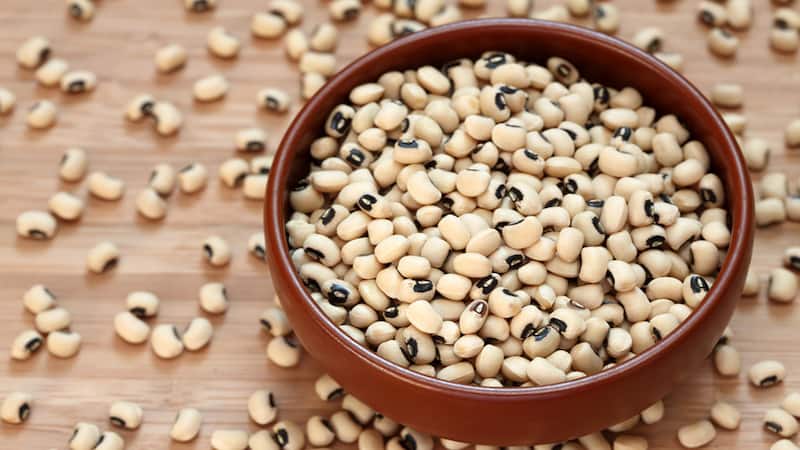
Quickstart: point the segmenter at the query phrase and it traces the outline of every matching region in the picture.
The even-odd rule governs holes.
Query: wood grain
[[[246,238],[261,229],[260,203],[243,199],[241,192],[223,187],[214,176],[207,189],[196,195],[172,195],[166,220],[155,224],[136,216],[134,194],[144,187],[151,167],[163,161],[179,166],[194,161],[203,162],[214,175],[220,163],[233,155],[233,134],[239,129],[257,125],[269,130],[272,150],[292,115],[272,115],[256,110],[255,92],[274,85],[291,91],[295,112],[298,106],[298,72],[284,56],[281,41],[252,40],[248,31],[251,13],[267,6],[263,0],[223,0],[215,12],[199,15],[186,13],[178,0],[106,0],[99,2],[95,19],[83,25],[68,18],[61,0],[4,0],[0,13],[0,84],[18,94],[17,110],[10,116],[0,118],[0,318],[0,343],[7,346],[18,332],[32,325],[32,318],[21,306],[22,293],[34,283],[46,283],[74,315],[74,328],[85,340],[78,358],[60,361],[42,351],[26,363],[0,357],[0,397],[15,389],[33,392],[37,400],[30,421],[23,426],[0,425],[0,449],[65,448],[72,425],[80,420],[105,425],[109,403],[120,398],[141,403],[145,410],[145,424],[139,431],[122,433],[130,449],[206,449],[214,428],[256,429],[246,414],[246,398],[258,387],[275,390],[283,417],[300,421],[313,414],[331,412],[311,391],[319,370],[308,357],[297,370],[283,370],[267,363],[264,352],[267,340],[255,320],[274,295],[265,265],[246,253]],[[800,67],[796,56],[779,55],[767,49],[771,7],[767,0],[756,0],[756,25],[742,36],[742,47],[736,60],[723,61],[711,56],[705,48],[705,30],[694,20],[694,1],[666,2],[619,0],[623,23],[620,35],[627,38],[643,26],[658,26],[667,32],[666,49],[684,54],[687,77],[706,92],[717,81],[736,81],[746,88],[747,135],[766,137],[774,147],[770,169],[787,172],[794,180],[800,176],[800,152],[792,154],[783,149],[782,130],[790,118],[800,116]],[[681,424],[704,417],[715,399],[728,400],[743,410],[743,424],[738,432],[720,432],[710,448],[765,449],[776,439],[761,429],[760,417],[789,391],[800,388],[800,358],[795,341],[798,319],[793,305],[771,305],[762,297],[742,300],[733,324],[735,345],[742,351],[745,368],[757,360],[774,357],[786,363],[790,373],[784,385],[766,390],[754,390],[744,381],[717,378],[708,364],[667,399],[667,418],[655,426],[637,428],[654,449],[676,448],[675,431]],[[227,315],[212,318],[217,336],[209,349],[164,362],[154,357],[147,346],[128,346],[114,336],[112,316],[123,309],[126,293],[147,288],[162,298],[162,311],[155,322],[183,326],[200,313],[196,299],[199,286],[210,279],[226,282],[233,302]],[[68,97],[56,90],[37,87],[32,73],[18,68],[14,62],[15,48],[27,37],[41,33],[52,40],[55,55],[67,59],[72,67],[90,69],[99,75],[98,89],[92,94]],[[14,218],[25,209],[45,209],[48,197],[63,189],[87,198],[87,211],[79,223],[62,224],[55,240],[35,243],[15,236]],[[125,180],[128,192],[121,202],[107,202],[88,198],[85,185],[60,183],[55,166],[67,146],[80,146],[89,151],[92,169],[104,170]],[[174,101],[186,115],[186,124],[178,137],[159,138],[148,124],[128,124],[122,117],[126,102],[141,91]],[[797,223],[759,231],[753,266],[763,275],[780,262],[782,248],[800,243]],[[166,437],[175,412],[183,406],[198,407],[206,416],[201,438],[190,444],[172,444]],[[117,242],[123,255],[117,270],[103,276],[87,275],[83,266],[87,249],[103,239]],[[224,25],[244,40],[240,57],[228,62],[210,57],[205,49],[205,35],[213,25]],[[374,11],[370,6],[356,23],[340,25],[342,40],[337,53],[341,65],[368,50],[363,34]],[[215,72],[223,72],[233,85],[225,101],[196,105],[191,98],[192,81]],[[152,60],[156,48],[174,41],[190,49],[188,67],[172,75],[157,75]],[[35,99],[50,98],[60,106],[59,124],[48,131],[29,131],[25,125],[25,111]],[[235,251],[230,267],[211,270],[201,259],[201,240],[213,233],[227,238]],[[328,17],[323,3],[305,0],[306,16],[301,27],[308,30]],[[468,12],[467,16],[504,14],[503,2],[493,0],[487,9]],[[537,9],[554,3],[537,0]]]

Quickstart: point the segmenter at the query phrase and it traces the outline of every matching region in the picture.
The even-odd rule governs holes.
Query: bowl
[[[264,219],[269,267],[275,289],[300,341],[310,355],[349,392],[388,417],[420,431],[460,441],[497,445],[528,445],[535,443],[556,442],[588,434],[629,418],[668,394],[677,383],[689,375],[710,353],[728,323],[740,295],[751,256],[753,236],[753,194],[747,168],[733,136],[707,99],[688,81],[655,58],[622,41],[580,27],[525,19],[484,19],[456,23],[409,35],[368,53],[339,72],[303,107],[287,130],[275,154],[265,200]],[[309,147],[313,139],[321,134],[329,112],[338,104],[347,101],[349,90],[360,84],[376,80],[383,72],[414,68],[427,64],[438,65],[460,57],[476,57],[489,50],[507,51],[522,59],[541,63],[549,56],[561,56],[572,62],[588,79],[619,88],[632,85],[642,93],[647,104],[662,112],[675,113],[691,131],[693,137],[704,143],[712,159],[712,168],[722,179],[727,193],[731,236],[730,247],[715,283],[703,302],[685,322],[662,341],[633,359],[594,375],[562,384],[524,388],[489,388],[452,384],[396,366],[354,341],[326,318],[311,298],[291,263],[284,225],[288,212],[288,187],[307,174],[310,160]]]

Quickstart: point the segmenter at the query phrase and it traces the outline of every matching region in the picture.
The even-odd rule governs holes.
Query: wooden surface
[[[130,449],[209,449],[209,436],[215,428],[257,429],[247,418],[246,399],[257,388],[269,388],[276,393],[282,417],[299,421],[330,408],[315,398],[311,386],[320,371],[308,357],[297,370],[279,369],[265,359],[266,338],[259,328],[257,316],[272,300],[272,287],[264,264],[246,253],[247,237],[261,229],[260,205],[221,185],[215,175],[220,163],[233,155],[233,133],[242,127],[261,126],[269,130],[271,151],[292,114],[276,116],[256,110],[254,96],[261,87],[277,86],[290,90],[296,112],[298,72],[283,56],[281,41],[254,41],[248,34],[250,15],[267,4],[262,0],[223,0],[215,12],[199,15],[185,13],[178,0],[102,0],[93,21],[82,25],[67,18],[62,0],[4,0],[0,13],[0,84],[18,94],[17,110],[0,122],[0,345],[7,346],[19,331],[32,326],[32,316],[23,310],[21,295],[32,284],[45,283],[58,295],[60,303],[74,314],[74,330],[83,335],[83,348],[77,359],[59,360],[42,351],[26,363],[0,356],[0,398],[12,390],[32,391],[36,401],[30,421],[22,426],[0,425],[0,449],[65,448],[73,424],[84,420],[106,426],[109,402],[121,399],[137,401],[145,408],[145,423],[139,431],[122,433]],[[791,117],[800,116],[800,64],[796,57],[780,56],[768,50],[769,1],[756,0],[756,27],[741,36],[743,44],[736,61],[720,61],[706,52],[704,29],[694,21],[695,1],[619,0],[623,21],[621,37],[629,37],[641,27],[656,25],[667,31],[666,48],[686,56],[685,74],[706,92],[716,81],[734,81],[745,85],[748,135],[766,137],[774,147],[770,169],[785,171],[796,180],[800,175],[800,153],[788,154],[782,146],[782,130]],[[676,448],[675,430],[683,423],[705,417],[712,402],[724,398],[743,410],[743,424],[738,432],[719,432],[711,448],[765,449],[775,438],[761,429],[761,415],[793,389],[800,390],[800,355],[797,351],[795,306],[771,305],[762,297],[742,300],[733,325],[745,368],[759,359],[775,358],[785,362],[790,373],[784,385],[767,390],[754,390],[744,380],[721,380],[707,364],[667,399],[667,417],[658,425],[638,428],[654,449]],[[232,305],[227,315],[212,318],[217,336],[209,349],[162,362],[145,346],[128,346],[113,335],[112,317],[124,308],[125,295],[132,290],[153,290],[163,301],[156,323],[174,323],[181,327],[200,314],[196,294],[201,284],[212,279],[227,283]],[[57,90],[37,87],[31,72],[17,68],[13,53],[23,40],[38,33],[53,41],[54,55],[68,60],[72,67],[93,70],[100,77],[96,92],[68,98]],[[161,161],[180,166],[192,161],[205,163],[213,175],[207,190],[192,196],[175,193],[169,200],[169,215],[164,222],[153,223],[136,216],[134,195],[145,186],[150,168]],[[55,240],[35,243],[15,236],[14,219],[22,210],[46,208],[48,197],[61,189],[87,197],[87,210],[78,224],[62,224]],[[55,170],[64,148],[77,145],[89,151],[92,170],[104,170],[125,180],[128,192],[120,202],[107,202],[88,198],[85,185],[60,183]],[[122,116],[126,102],[141,91],[176,102],[187,118],[179,137],[158,137],[149,124],[128,124]],[[759,232],[753,264],[762,274],[779,263],[782,248],[800,243],[800,226],[789,224]],[[206,417],[201,438],[189,445],[171,444],[167,435],[176,410],[189,406],[201,409]],[[245,40],[240,58],[226,62],[209,56],[204,47],[207,30],[219,23]],[[104,239],[119,244],[123,256],[117,269],[103,276],[85,274],[84,261],[88,248]],[[202,105],[192,103],[191,82],[214,72],[223,72],[233,85],[225,101]],[[357,23],[340,26],[339,63],[344,64],[367,49],[363,33],[374,10],[369,7]],[[190,49],[188,67],[170,76],[157,75],[151,60],[157,47],[175,41]],[[40,98],[52,99],[60,106],[60,122],[50,131],[29,131],[25,125],[25,109]],[[219,234],[231,242],[234,254],[231,266],[212,270],[201,261],[201,241],[210,234]],[[306,0],[305,31],[327,18],[323,3]],[[488,10],[469,13],[501,15],[504,8],[501,1],[492,0]],[[538,9],[552,2],[537,0]]]

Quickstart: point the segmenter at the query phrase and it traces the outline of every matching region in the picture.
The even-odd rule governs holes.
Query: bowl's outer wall
[[[279,147],[269,180],[264,215],[270,267],[275,289],[303,345],[344,388],[389,417],[421,431],[462,441],[501,445],[519,445],[559,441],[587,434],[627,419],[664,396],[707,357],[729,321],[742,289],[751,254],[753,234],[753,195],[748,173],[734,138],[707,100],[688,82],[655,59],[618,40],[577,27],[529,20],[492,19],[464,22],[416,34],[368,53],[331,79],[295,118]],[[522,389],[492,389],[450,384],[396,367],[356,344],[329,322],[313,303],[290,262],[284,226],[288,211],[287,187],[308,173],[310,143],[321,133],[329,110],[346,100],[350,89],[362,83],[373,81],[386,71],[413,68],[426,64],[438,65],[459,57],[476,57],[488,50],[503,50],[524,60],[543,63],[548,56],[560,56],[572,61],[586,79],[616,87],[633,86],[643,94],[646,104],[662,112],[675,113],[709,150],[714,170],[721,176],[726,189],[733,237],[723,269],[705,301],[685,323],[656,347],[617,367],[588,378],[560,385]]]

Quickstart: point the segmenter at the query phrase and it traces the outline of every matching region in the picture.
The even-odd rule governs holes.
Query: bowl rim
[[[743,265],[748,246],[753,237],[753,193],[748,171],[733,134],[707,98],[686,78],[655,57],[620,39],[575,25],[531,19],[489,18],[466,20],[428,29],[400,38],[360,56],[334,75],[301,109],[292,120],[275,152],[265,198],[264,223],[267,245],[270,251],[270,272],[280,271],[278,278],[291,282],[287,288],[297,292],[308,306],[314,320],[326,334],[344,349],[375,369],[392,374],[404,382],[426,388],[442,389],[470,396],[490,397],[494,399],[527,397],[531,399],[593,389],[611,382],[615,379],[644,368],[678,347],[715,312],[724,295],[730,295],[724,288],[735,282],[735,275]],[[695,98],[703,108],[702,113],[711,119],[708,125],[719,129],[723,147],[727,148],[732,159],[730,186],[738,186],[741,197],[735,200],[741,203],[741,209],[728,208],[731,237],[727,253],[715,282],[699,306],[668,336],[635,357],[594,374],[573,380],[551,385],[501,388],[459,384],[432,377],[392,363],[366,347],[360,345],[331,321],[316,304],[301,281],[290,257],[283,212],[290,166],[295,152],[288,150],[288,146],[299,139],[307,122],[319,107],[322,98],[334,94],[363,68],[375,61],[387,59],[398,48],[415,42],[435,40],[451,32],[480,30],[485,33],[490,27],[515,28],[535,27],[557,34],[571,34],[612,51],[625,53],[646,60],[655,72],[675,80],[680,86],[680,90]],[[734,201],[728,194],[728,202]]]

